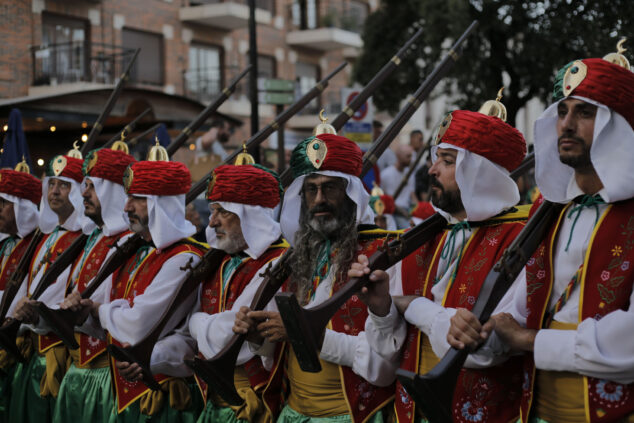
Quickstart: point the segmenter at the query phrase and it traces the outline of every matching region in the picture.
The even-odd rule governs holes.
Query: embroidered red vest
[[[453,421],[467,423],[483,421],[498,422],[514,421],[518,415],[521,392],[522,358],[515,357],[500,365],[485,369],[475,369],[463,368],[460,372],[454,393],[452,411]],[[455,279],[446,289],[442,303],[444,307],[472,309],[486,276],[524,226],[527,215],[527,207],[522,207],[520,211],[504,215],[482,223],[481,227],[475,228],[465,247]],[[440,254],[449,231],[443,233],[403,260],[402,269],[404,295],[418,295],[434,300],[431,290],[438,271]],[[419,368],[423,335],[414,325],[409,325],[400,368],[416,372]],[[395,407],[398,422],[413,422],[415,418],[415,404],[398,381]]]
[[[33,278],[42,267],[45,273],[48,267],[60,254],[66,250],[81,233],[81,231],[66,231],[60,234],[55,242],[44,255],[43,259],[36,263],[36,259],[39,251],[43,248],[50,234],[44,236],[38,245],[34,256],[31,263],[28,280],[27,292],[31,291],[30,287]],[[45,335],[38,335],[38,348],[41,355],[51,348],[62,343],[58,337],[51,332]]]
[[[258,259],[254,260],[249,257],[244,258],[242,262],[235,270],[225,289],[222,288],[222,274],[226,263],[232,258],[227,254],[218,270],[214,273],[213,277],[203,284],[201,296],[201,308],[203,312],[210,314],[231,310],[236,300],[258,272],[263,271],[270,262],[282,255],[288,246],[287,243],[272,246],[263,253]],[[265,385],[269,378],[269,373],[263,366],[260,356],[255,356],[243,364],[251,386],[255,391]],[[196,381],[206,403],[207,397],[207,384],[195,374]]]
[[[178,242],[158,253],[157,250],[152,250],[143,260],[130,279],[125,271],[117,272],[117,280],[113,279],[113,294],[120,296],[111,297],[111,299],[123,298],[128,300],[131,307],[134,307],[134,297],[142,294],[151,283],[167,260],[179,254],[188,253],[193,253],[199,256],[203,255],[202,248],[189,242]],[[119,414],[131,404],[151,390],[141,382],[130,382],[121,376],[115,364],[115,360],[111,356],[111,369],[113,376],[114,387],[117,400],[117,409]],[[159,385],[173,378],[159,373],[155,378]],[[117,340],[108,335],[108,342],[121,346]],[[127,282],[124,290],[122,289],[123,281]]]
[[[112,245],[122,237],[130,233],[128,230],[116,235],[102,237],[91,249],[83,263],[75,281],[73,281],[70,276],[67,285],[67,293],[76,287],[81,294],[84,291],[88,283],[95,277],[102,265]],[[92,337],[78,331],[79,337],[79,364],[83,366],[96,358],[106,350],[107,345],[106,341]],[[71,270],[71,277],[75,272],[76,267],[81,264],[83,254],[81,254],[75,261]]]
[[[353,372],[351,368],[344,366],[339,366],[341,380],[346,402],[349,409],[352,422],[357,423],[364,422],[375,413],[391,401],[394,395],[394,384],[387,387],[379,387],[371,384]],[[335,331],[355,336],[364,331],[366,319],[368,315],[367,308],[363,302],[355,295],[348,300],[337,312],[330,321],[331,328]],[[263,398],[268,409],[277,417],[286,396],[285,380],[283,368],[288,348],[281,343],[276,351],[276,358],[269,383],[267,385],[263,394]],[[357,254],[364,254],[369,257],[386,241],[395,237],[397,233],[374,229],[369,231],[359,231],[359,248]],[[348,281],[347,272],[342,272],[343,277],[339,278],[333,285],[333,293],[339,290]],[[288,289],[288,283],[283,287],[283,291]]]
[[[17,268],[18,264],[29,244],[33,236],[33,232],[24,238],[18,241],[13,249],[8,256],[4,266],[1,271],[0,276],[0,291],[4,291],[7,282],[10,278],[13,273]]]
[[[624,201],[611,204],[604,212],[594,229],[584,260],[579,287],[580,291],[579,322],[589,318],[598,320],[613,311],[628,309],[634,277],[634,222],[634,198]],[[542,328],[550,299],[553,283],[553,261],[555,245],[560,225],[570,206],[569,204],[562,212],[546,239],[531,258],[526,267],[527,291],[527,327],[538,330]],[[625,385],[610,381],[591,377],[584,377],[586,419],[590,422],[614,422],[634,411],[634,384]],[[525,363],[521,412],[522,421],[527,422],[532,404],[535,373],[535,366],[532,355],[526,355]]]

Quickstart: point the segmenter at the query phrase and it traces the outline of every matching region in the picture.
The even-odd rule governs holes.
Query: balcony
[[[229,31],[247,27],[249,18],[249,8],[246,0],[199,0],[195,1],[191,0],[189,6],[181,7],[179,11],[179,17],[182,22],[193,23],[203,25],[221,30]],[[272,21],[272,15],[274,11],[274,4],[273,0],[256,0],[255,20],[257,24],[264,25],[270,25]]]
[[[66,88],[76,91],[79,86],[83,88],[95,88],[116,83],[134,53],[134,49],[127,49],[123,47],[97,43],[89,43],[83,41],[58,44],[34,46],[31,49],[33,79],[30,94],[44,94],[53,91],[58,93]],[[131,80],[135,80],[133,72]]]
[[[301,24],[302,19],[295,15],[298,13],[291,10],[290,14],[294,24],[292,30],[287,33],[286,40],[287,44],[296,47],[301,47],[321,51],[327,51],[341,49],[345,49],[347,56],[355,56],[355,51],[362,48],[363,44],[360,34],[365,17],[365,13],[361,12],[357,9],[335,8],[331,8],[319,18],[319,27],[314,23],[312,28],[306,20]]]

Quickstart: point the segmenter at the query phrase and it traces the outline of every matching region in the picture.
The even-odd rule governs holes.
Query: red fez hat
[[[422,219],[426,219],[436,213],[433,207],[430,202],[424,202],[420,201],[416,206],[412,212],[411,215],[418,218]]]
[[[228,202],[272,208],[276,207],[280,201],[280,184],[273,174],[253,165],[224,165],[215,169],[209,184],[207,194],[207,200],[214,202]]]
[[[310,137],[301,142],[294,150],[291,157],[290,164],[295,179],[299,176],[311,173],[317,171],[323,171],[327,170],[340,172],[359,177],[361,173],[362,167],[362,152],[358,146],[352,141],[342,136],[331,134],[318,134],[320,135]]]
[[[139,161],[133,163],[127,167],[123,177],[124,185],[127,194],[134,195],[136,194],[166,196],[186,194],[189,190],[191,185],[191,177],[188,168],[183,164],[179,162],[157,161]]]
[[[136,161],[133,156],[122,151],[105,148],[98,150],[92,150],[87,156],[83,164],[83,175],[90,177],[96,177],[111,181],[123,186],[123,176],[126,169],[130,164]]]
[[[625,118],[634,129],[634,73],[621,66],[599,58],[591,58],[582,60],[576,60],[565,67],[565,74],[561,82],[561,91],[564,97],[571,96],[578,96],[588,98],[604,105],[615,111]]]
[[[22,199],[26,199],[37,205],[39,205],[41,199],[42,189],[41,181],[37,178],[29,173],[25,172],[8,169],[0,169],[0,192],[14,196]]]
[[[60,176],[69,178],[81,183],[83,179],[82,166],[83,168],[83,160],[78,158],[65,155],[58,155],[50,161],[47,169],[46,176],[52,177],[56,177]]]
[[[448,143],[480,155],[510,171],[514,170],[522,161],[526,153],[526,143],[521,133],[498,117],[486,115],[482,113],[463,110],[456,110],[447,115],[441,125],[435,140],[435,144]]]

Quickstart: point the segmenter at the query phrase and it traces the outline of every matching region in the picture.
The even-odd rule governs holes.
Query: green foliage
[[[393,113],[398,111],[400,101],[413,93],[444,55],[449,47],[462,33],[475,18],[481,23],[465,45],[464,54],[448,75],[444,88],[461,108],[477,110],[484,101],[494,98],[503,81],[507,82],[502,102],[507,106],[509,123],[513,123],[517,112],[527,101],[536,96],[549,104],[556,72],[567,63],[576,59],[602,56],[616,50],[616,42],[623,36],[628,37],[625,47],[631,49],[626,55],[632,62],[634,47],[634,3],[630,0],[422,0],[382,0],[380,7],[367,18],[363,31],[364,49],[354,68],[354,79],[364,85],[414,32],[419,27],[424,27],[424,33],[397,71],[382,85],[373,98],[378,108]]]

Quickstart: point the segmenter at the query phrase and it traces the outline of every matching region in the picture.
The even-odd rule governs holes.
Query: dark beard
[[[304,303],[308,291],[312,285],[312,278],[316,268],[319,255],[327,239],[331,241],[331,251],[338,248],[338,253],[331,262],[330,272],[336,271],[338,278],[342,276],[355,258],[357,250],[356,205],[347,195],[344,204],[333,213],[334,218],[326,220],[322,218],[310,218],[311,213],[306,210],[306,204],[303,198],[300,215],[300,226],[295,235],[295,245],[291,258],[291,286],[300,303]],[[321,206],[316,206],[312,212],[327,211],[331,210],[314,210]]]
[[[104,223],[101,214],[100,210],[96,213],[89,213],[85,212],[85,215],[93,221],[98,227],[102,227]]]
[[[464,207],[458,190],[454,191],[446,191],[444,187],[439,183],[435,176],[431,175],[430,178],[430,183],[432,187],[436,187],[440,189],[440,192],[432,190],[432,203],[438,208],[449,214],[455,214],[464,211]]]
[[[566,152],[562,157],[562,153],[560,151],[560,162],[573,168],[574,169],[580,169],[592,166],[590,155],[590,146],[586,145],[585,141],[581,138],[565,134],[559,137],[558,144],[561,138],[572,138],[583,146],[583,150],[581,154],[577,155],[568,155]]]

